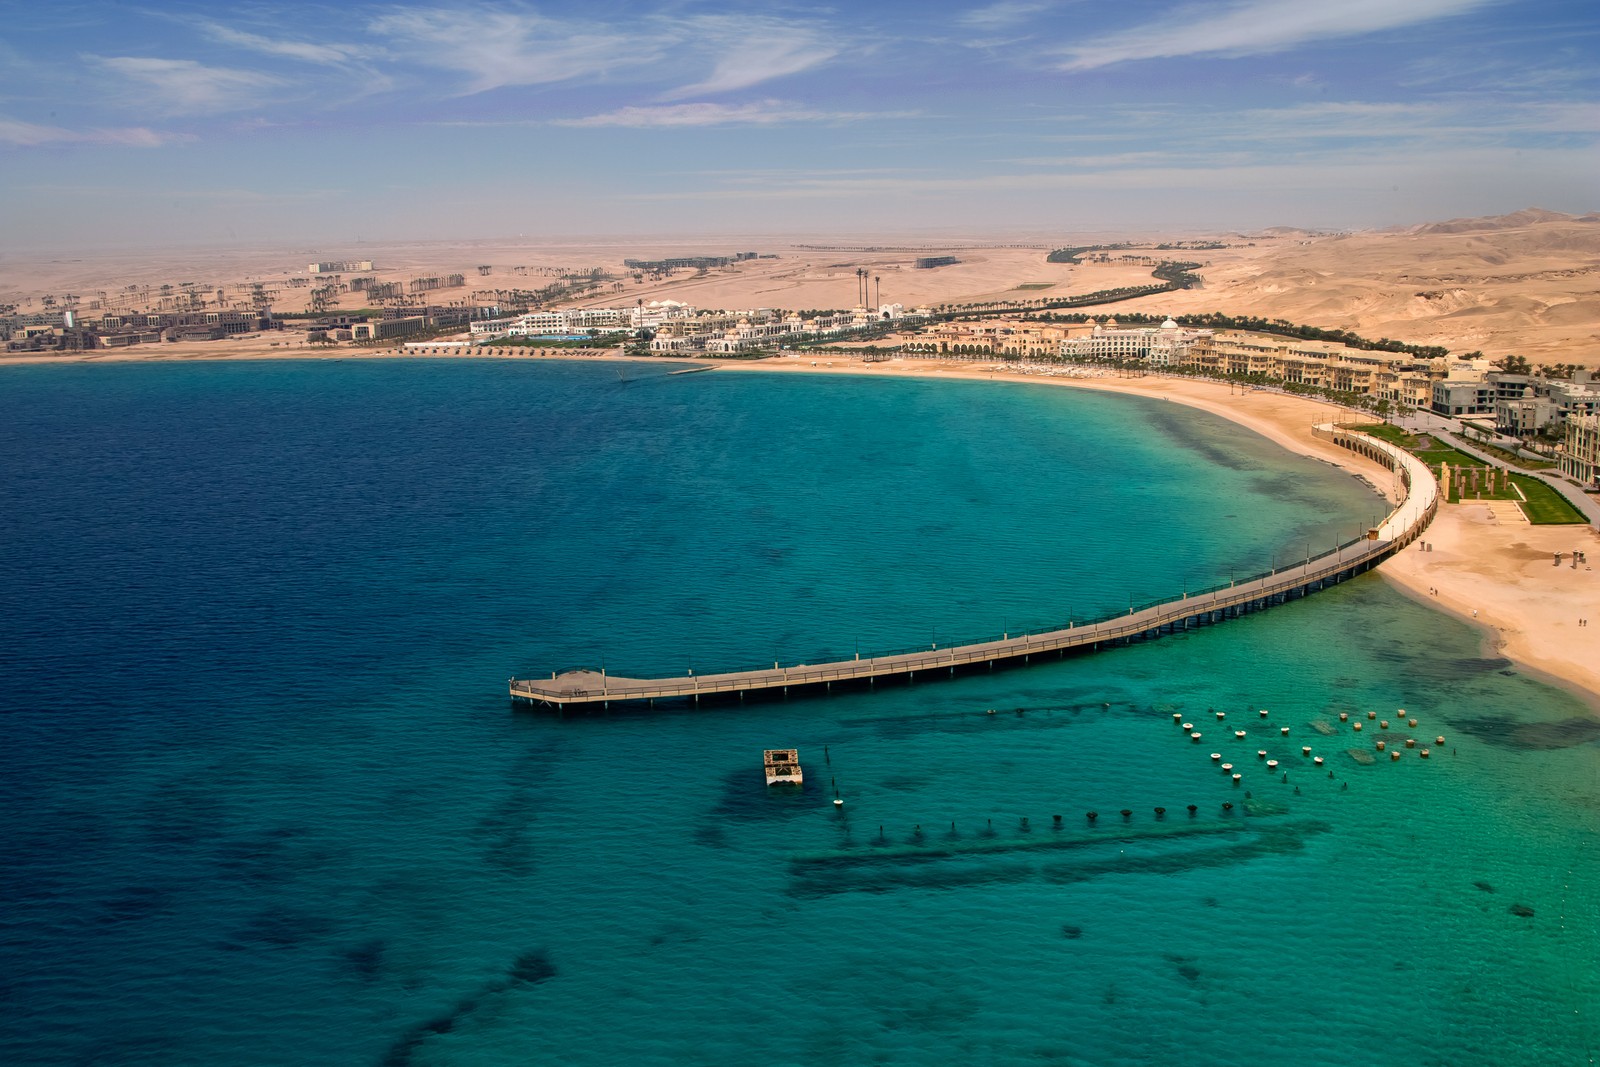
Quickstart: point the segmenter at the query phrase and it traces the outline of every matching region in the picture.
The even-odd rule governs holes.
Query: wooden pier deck
[[[588,669],[554,674],[548,679],[510,679],[510,697],[560,709],[572,705],[607,705],[614,701],[649,701],[782,692],[797,688],[860,682],[874,683],[879,678],[953,675],[959,670],[1030,661],[1034,656],[1096,650],[1213,623],[1295,599],[1367,571],[1420,536],[1437,511],[1438,487],[1427,467],[1405,451],[1372,437],[1333,425],[1317,426],[1315,433],[1388,466],[1396,475],[1400,505],[1364,537],[1290,567],[1118,615],[1056,629],[943,648],[817,664],[802,664],[724,673],[649,679],[626,678]]]

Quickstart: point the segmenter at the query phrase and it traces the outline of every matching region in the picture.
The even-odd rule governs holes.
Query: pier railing
[[[1315,434],[1382,464],[1395,473],[1398,504],[1379,526],[1370,528],[1365,536],[1338,544],[1331,550],[1306,556],[1304,561],[1140,607],[1130,605],[1129,612],[1002,638],[825,663],[654,679],[630,679],[591,670],[554,674],[550,679],[511,679],[511,697],[555,706],[737,694],[896,676],[914,678],[917,673],[1031,659],[1035,655],[1119,644],[1211,622],[1299,597],[1368,569],[1415,540],[1437,513],[1438,487],[1427,467],[1408,452],[1365,434],[1332,424],[1315,427]]]

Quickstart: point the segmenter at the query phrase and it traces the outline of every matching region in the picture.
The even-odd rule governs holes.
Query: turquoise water
[[[0,815],[0,1059],[24,1063],[239,1064],[788,1063],[1585,1064],[1598,1044],[1600,749],[1588,709],[1481,652],[1476,633],[1397,595],[1376,574],[1258,616],[1105,654],[944,681],[773,702],[552,715],[507,705],[506,676],[601,663],[617,674],[710,670],[955,641],[1080,617],[1273,565],[1351,534],[1382,507],[1348,472],[1291,456],[1229,424],[1174,405],[1026,385],[634,372],[581,364],[451,361],[8,367],[0,393],[0,635],[6,651]],[[1377,727],[1356,736],[1337,714],[1414,713],[1433,756],[1362,764]],[[797,745],[809,779],[798,794],[762,788],[760,749]],[[1215,750],[1245,775],[1235,788],[1208,758]],[[1195,746],[1171,722],[1176,710],[1207,735]],[[1307,743],[1329,761],[1319,773],[1299,753]]]

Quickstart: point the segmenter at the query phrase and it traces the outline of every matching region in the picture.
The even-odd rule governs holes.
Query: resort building
[[[1158,326],[1124,327],[1114,319],[1076,324],[1042,324],[1030,319],[944,323],[926,328],[902,346],[907,354],[959,359],[1011,358],[1015,359],[1134,364],[1154,369],[1191,367],[1212,375],[1250,377],[1345,392],[1408,408],[1427,408],[1432,402],[1434,381],[1446,375],[1446,361],[1401,353],[1354,349],[1335,342],[1309,341],[1254,333],[1183,328],[1170,318]]]
[[[354,323],[350,328],[352,341],[375,341],[402,337],[427,329],[427,319],[422,316],[415,316]]]
[[[867,330],[880,328],[886,320],[918,324],[929,312],[922,307],[908,315],[900,304],[885,304],[874,310],[858,307],[850,311],[831,312],[804,319],[792,312],[782,317],[770,308],[730,313],[707,313],[664,321],[659,326],[650,346],[655,352],[731,354],[779,348],[787,344],[810,343],[832,340],[846,340]]]
[[[1534,386],[1529,385],[1522,387],[1522,395],[1513,398],[1503,397],[1496,399],[1493,407],[1495,427],[1502,432],[1517,436],[1528,436],[1561,422],[1561,412],[1555,403],[1547,396],[1540,396]]]
[[[1101,325],[1090,321],[1091,330],[1087,336],[1064,339],[1059,343],[1059,355],[1064,359],[1083,362],[1113,362],[1142,361],[1153,367],[1176,366],[1195,362],[1195,349],[1209,347],[1214,331],[1184,329],[1169,317],[1160,327],[1121,328],[1114,318]]]
[[[1566,421],[1564,447],[1559,464],[1561,472],[1591,489],[1600,489],[1600,414],[1576,414]]]
[[[657,327],[672,321],[691,318],[696,314],[693,306],[674,301],[655,301],[633,307],[617,308],[569,308],[534,311],[512,318],[501,318],[472,323],[471,331],[475,339],[488,340],[503,337],[527,336],[532,337],[582,333],[590,331],[608,332]]]
[[[1497,429],[1507,433],[1524,436],[1564,424],[1570,417],[1600,412],[1600,388],[1590,371],[1577,371],[1571,379],[1551,379],[1532,375],[1491,372],[1486,375],[1486,383],[1492,391],[1494,421]]]
[[[1494,412],[1495,388],[1484,378],[1448,378],[1432,383],[1431,411],[1440,415],[1455,417],[1490,414]]]

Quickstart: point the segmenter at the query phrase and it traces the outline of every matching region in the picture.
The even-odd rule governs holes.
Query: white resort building
[[[1141,360],[1152,366],[1175,366],[1193,362],[1192,354],[1197,347],[1208,347],[1213,337],[1213,331],[1185,329],[1168,317],[1160,327],[1121,328],[1114,318],[1101,324],[1090,321],[1091,330],[1088,335],[1061,341],[1059,353],[1062,358],[1075,361],[1122,361]]]
[[[692,318],[697,310],[691,305],[668,300],[621,308],[571,308],[535,311],[515,317],[473,322],[471,330],[475,342],[506,337],[539,336],[582,333],[592,330],[604,332],[658,327],[673,320]]]

